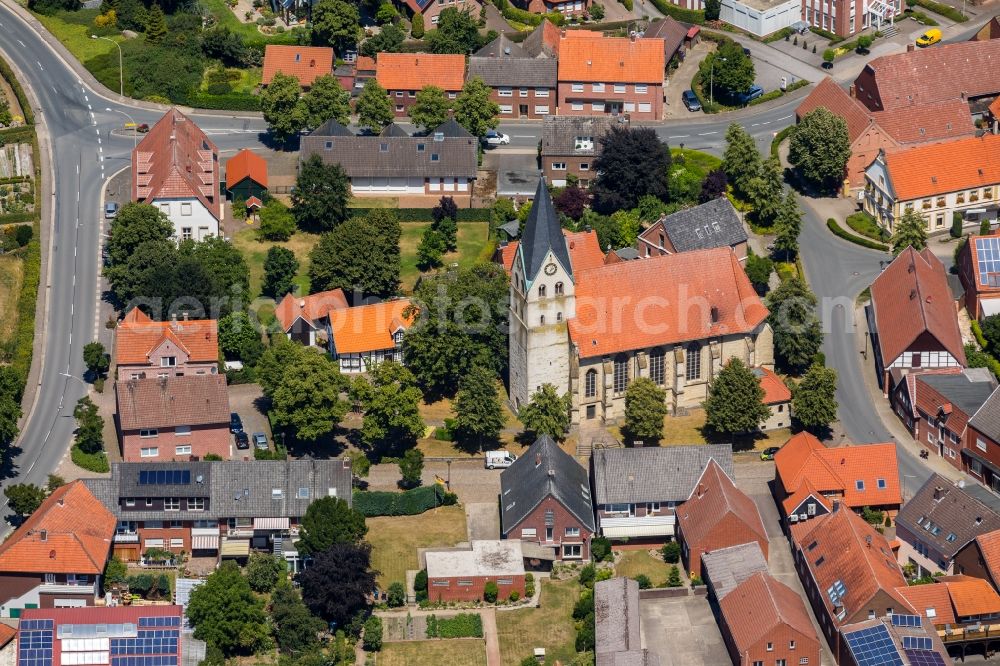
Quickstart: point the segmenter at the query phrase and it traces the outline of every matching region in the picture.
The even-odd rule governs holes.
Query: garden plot
[[[18,143],[0,147],[0,179],[6,179],[14,177],[29,177],[33,176],[32,148],[29,143]]]

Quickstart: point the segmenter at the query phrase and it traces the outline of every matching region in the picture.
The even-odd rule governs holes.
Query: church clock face
[[[553,263],[548,263],[544,269],[545,274],[550,276],[556,274],[557,266]]]

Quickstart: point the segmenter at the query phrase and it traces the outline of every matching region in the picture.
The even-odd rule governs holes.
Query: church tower
[[[529,402],[533,394],[545,383],[553,384],[560,396],[568,391],[570,384],[570,341],[566,322],[575,316],[575,291],[572,265],[567,244],[543,177],[541,177],[513,264],[511,278],[509,356],[510,378],[510,398],[515,410]]]

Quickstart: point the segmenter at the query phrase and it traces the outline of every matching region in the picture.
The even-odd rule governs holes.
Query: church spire
[[[527,219],[520,246],[526,279],[530,281],[535,279],[541,269],[547,255],[551,251],[564,270],[572,277],[572,267],[566,242],[556,213],[553,207],[550,195],[547,189],[544,177],[540,177],[538,186],[530,213]]]

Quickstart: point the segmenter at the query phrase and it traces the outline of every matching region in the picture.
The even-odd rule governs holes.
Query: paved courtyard
[[[640,599],[640,624],[642,645],[658,655],[662,666],[717,666],[731,663],[721,634],[706,597],[687,596],[674,598],[656,599]]]

